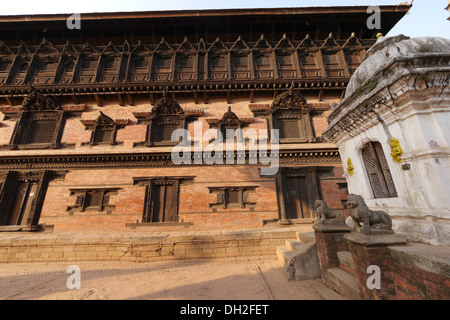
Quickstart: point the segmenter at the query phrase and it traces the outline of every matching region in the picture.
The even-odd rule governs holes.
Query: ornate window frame
[[[135,143],[134,146],[145,146],[149,147],[162,146],[174,146],[178,144],[182,141],[186,142],[188,138],[186,136],[180,137],[178,141],[165,140],[161,141],[158,138],[161,126],[170,126],[168,125],[176,126],[176,129],[186,129],[187,122],[193,118],[203,115],[203,111],[189,110],[184,111],[176,101],[168,97],[165,90],[162,98],[156,101],[154,106],[150,112],[138,112],[133,114],[137,119],[139,124],[147,124],[146,140],[143,142]]]
[[[100,212],[105,211],[110,214],[115,210],[116,206],[110,204],[110,195],[117,195],[117,191],[121,188],[88,188],[86,189],[70,189],[70,196],[76,196],[76,200],[74,206],[69,206],[65,209],[71,216],[75,212],[96,211]],[[100,202],[96,205],[87,206],[87,202],[86,198],[95,194],[100,196]]]
[[[311,112],[313,111],[313,107],[307,104],[306,100],[303,96],[293,89],[293,85],[289,90],[279,94],[268,108],[254,109],[253,112],[257,115],[264,116],[267,120],[270,138],[273,143],[287,144],[290,143],[308,143],[317,142],[312,123]],[[286,138],[279,135],[277,140],[275,136],[271,135],[271,130],[280,130],[280,120],[297,120],[299,136],[298,137]]]
[[[122,128],[128,124],[129,120],[125,119],[114,120],[106,115],[100,111],[100,115],[98,116],[96,120],[79,120],[87,127],[85,128],[92,131],[90,140],[89,144],[92,146],[102,144],[107,144],[114,145],[120,143],[116,141],[117,130]],[[96,136],[100,130],[105,131],[111,131],[111,133],[109,141],[96,141]]]
[[[63,109],[61,105],[51,98],[38,92],[35,88],[30,85],[31,92],[30,92],[21,105],[19,113],[13,115],[9,115],[9,117],[19,117],[11,137],[9,145],[7,147],[11,149],[54,149],[63,147],[64,146],[60,143],[67,114]],[[49,143],[26,143],[27,133],[30,127],[30,121],[47,121],[56,121],[55,129],[53,133],[53,137]]]
[[[216,203],[210,203],[209,206],[214,212],[218,209],[243,208],[250,208],[251,210],[257,206],[256,202],[249,202],[249,194],[255,192],[257,186],[228,186],[226,187],[208,187],[210,193],[216,194],[217,198]],[[230,196],[232,192],[237,194],[237,201],[230,202]]]
[[[217,129],[220,133],[222,137],[222,142],[226,142],[228,138],[226,132],[227,129],[236,130],[242,129],[244,127],[254,122],[254,118],[240,118],[231,110],[231,106],[228,106],[228,110],[224,114],[221,119],[214,119],[216,118],[206,120],[211,128]],[[243,141],[243,135],[238,132],[237,139],[238,143]]]
[[[385,198],[396,198],[398,195],[395,185],[384,151],[380,142],[371,140],[367,142],[361,147],[360,152],[361,159],[367,176],[367,180],[374,199]]]

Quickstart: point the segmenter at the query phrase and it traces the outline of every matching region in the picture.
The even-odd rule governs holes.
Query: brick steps
[[[324,300],[347,300],[345,297],[339,294],[335,291],[327,287],[323,287],[319,286],[315,288],[319,296]]]
[[[340,266],[339,268],[329,268],[324,276],[325,282],[329,287],[340,294],[353,300],[362,300],[362,294],[358,282],[356,278],[354,261],[350,251],[338,251],[337,254]]]
[[[339,268],[331,268],[327,270],[327,278],[332,285],[335,290],[341,294],[346,296],[353,300],[361,300],[361,293],[356,277],[345,271]]]

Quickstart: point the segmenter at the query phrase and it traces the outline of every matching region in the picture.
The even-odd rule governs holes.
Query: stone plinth
[[[327,275],[326,271],[330,268],[339,268],[340,265],[337,254],[338,251],[347,251],[348,249],[347,243],[344,239],[344,235],[345,235],[351,232],[351,228],[350,228],[345,225],[320,225],[316,224],[312,227],[315,231],[315,234],[317,250],[322,276]]]
[[[348,246],[354,261],[356,277],[364,300],[388,300],[397,299],[395,287],[389,264],[389,257],[388,246],[395,245],[401,245],[406,244],[406,237],[394,234],[374,235],[367,235],[357,232],[353,232],[344,236],[344,239],[348,241]],[[379,287],[376,286],[375,278],[379,269]],[[376,287],[369,286],[368,282]]]

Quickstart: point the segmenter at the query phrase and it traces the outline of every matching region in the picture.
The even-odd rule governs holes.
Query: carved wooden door
[[[311,212],[311,208],[308,193],[307,185],[306,176],[295,176],[291,177],[287,176],[286,181],[287,192],[288,200],[287,198],[288,207],[286,211],[286,219],[303,219],[312,217]]]
[[[152,197],[150,214],[148,222],[174,222],[178,221],[177,188],[176,181],[163,181],[159,182],[157,181],[152,183],[151,197]]]
[[[38,183],[35,181],[32,182],[28,181],[21,181],[17,183],[17,187],[12,204],[10,208],[9,213],[5,220],[5,225],[30,225],[33,218],[31,214],[32,210],[31,209],[37,195]]]

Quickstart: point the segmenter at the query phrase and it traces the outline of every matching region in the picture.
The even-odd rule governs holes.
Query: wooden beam
[[[198,94],[197,92],[194,92],[194,100],[195,104],[198,104],[199,103],[199,99]]]
[[[132,95],[128,93],[127,94],[128,101],[130,106],[134,106],[134,100]]]
[[[229,104],[233,103],[231,101],[231,91],[227,91],[227,95],[226,93],[227,97],[227,103]]]
[[[124,100],[122,95],[121,94],[117,94],[117,96],[119,103],[120,106],[124,106]]]
[[[4,97],[7,102],[10,106],[14,106],[14,105],[11,98],[6,96]]]
[[[318,99],[318,101],[322,101],[324,92],[324,89],[320,89],[322,90],[319,90]]]
[[[155,98],[153,93],[149,93],[149,97],[151,105],[154,105],[155,103]]]
[[[94,97],[97,103],[97,106],[102,106],[102,103],[101,98],[98,94],[94,94]]]
[[[75,94],[72,94],[71,97],[72,99],[75,104],[79,104],[78,98],[77,98]]]
[[[254,91],[250,91],[250,95],[249,99],[250,103],[254,103]]]

